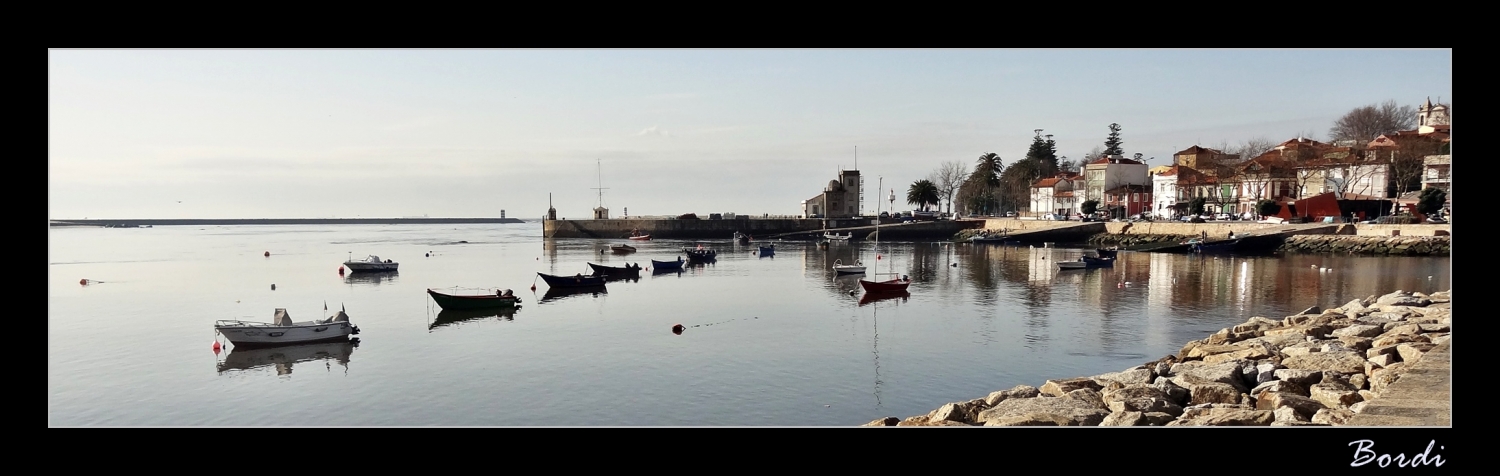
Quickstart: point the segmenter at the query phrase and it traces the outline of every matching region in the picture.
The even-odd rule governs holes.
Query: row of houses
[[[1422,188],[1438,187],[1447,192],[1451,211],[1451,120],[1446,105],[1433,105],[1429,100],[1418,109],[1418,129],[1382,135],[1365,144],[1350,141],[1328,144],[1301,137],[1288,140],[1249,160],[1217,150],[1196,145],[1175,153],[1172,165],[1149,170],[1144,163],[1118,156],[1104,157],[1085,164],[1081,173],[1066,172],[1035,182],[1031,188],[1031,215],[1080,214],[1084,201],[1095,200],[1099,210],[1115,218],[1142,214],[1172,219],[1186,212],[1186,203],[1202,197],[1206,212],[1253,216],[1260,200],[1271,200],[1283,204],[1295,204],[1296,200],[1330,193],[1339,200],[1391,200],[1397,206],[1415,203],[1417,192],[1399,193],[1420,181]]]

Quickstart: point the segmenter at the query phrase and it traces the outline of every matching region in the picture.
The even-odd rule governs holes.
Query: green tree
[[[1257,202],[1256,207],[1257,213],[1263,217],[1277,215],[1281,210],[1281,206],[1275,200],[1263,199]]]
[[[1036,136],[1023,160],[1036,162],[1037,170],[1043,178],[1055,175],[1059,169],[1058,158],[1056,154],[1056,144],[1051,135],[1041,135],[1042,129],[1036,129]]]
[[[1205,209],[1206,199],[1202,197],[1196,197],[1188,202],[1188,206],[1189,214],[1196,216],[1204,213]]]
[[[1080,212],[1085,215],[1096,213],[1099,202],[1096,200],[1085,200],[1081,205]]]
[[[1047,176],[1043,174],[1042,163],[1035,160],[1021,160],[1004,169],[1001,175],[1001,192],[999,196],[1000,205],[1003,209],[1010,210],[1017,209],[1022,204],[1030,205],[1030,194],[1034,183],[1038,180]]]
[[[987,153],[980,156],[973,171],[959,188],[959,202],[969,209],[970,213],[991,214],[999,209],[999,201],[1003,164],[1001,159],[996,153]]]
[[[1431,215],[1436,213],[1442,209],[1446,200],[1446,192],[1437,188],[1428,188],[1421,191],[1418,199],[1417,210],[1424,215]]]
[[[1115,122],[1109,125],[1110,132],[1105,143],[1104,155],[1123,155],[1123,142],[1120,136],[1121,126]]]
[[[938,205],[941,199],[938,188],[933,182],[923,179],[915,182],[910,186],[907,195],[907,203],[920,207],[922,211],[926,211],[929,204]]]

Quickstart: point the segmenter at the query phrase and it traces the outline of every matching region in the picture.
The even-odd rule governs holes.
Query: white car
[[[1231,216],[1227,213],[1219,213],[1214,216],[1215,221],[1216,220],[1229,220]]]

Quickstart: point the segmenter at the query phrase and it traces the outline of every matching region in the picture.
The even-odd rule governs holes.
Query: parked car
[[[1015,217],[1017,216],[1016,212],[1012,211],[1008,211],[1003,215],[1006,217]]]
[[[1219,213],[1215,215],[1214,214],[1214,219],[1217,220],[1230,220],[1230,215],[1227,213]]]

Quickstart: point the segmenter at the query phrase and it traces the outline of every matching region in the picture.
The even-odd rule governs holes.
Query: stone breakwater
[[[1092,246],[1118,246],[1125,247],[1148,244],[1163,243],[1181,243],[1199,236],[1191,235],[1159,234],[1097,234],[1089,237],[1087,243]]]
[[[864,426],[1343,426],[1398,379],[1428,351],[1451,340],[1451,290],[1428,295],[1399,291],[1352,301],[1339,308],[1323,310],[1316,307],[1279,320],[1258,316],[1199,340],[1187,343],[1178,354],[1113,373],[1047,381],[1039,388],[1023,384],[968,401],[948,403],[927,414],[907,418],[883,417]]]
[[[1451,236],[1422,236],[1400,237],[1331,235],[1299,235],[1290,237],[1276,250],[1287,253],[1326,253],[1372,255],[1437,256],[1451,255]]]

